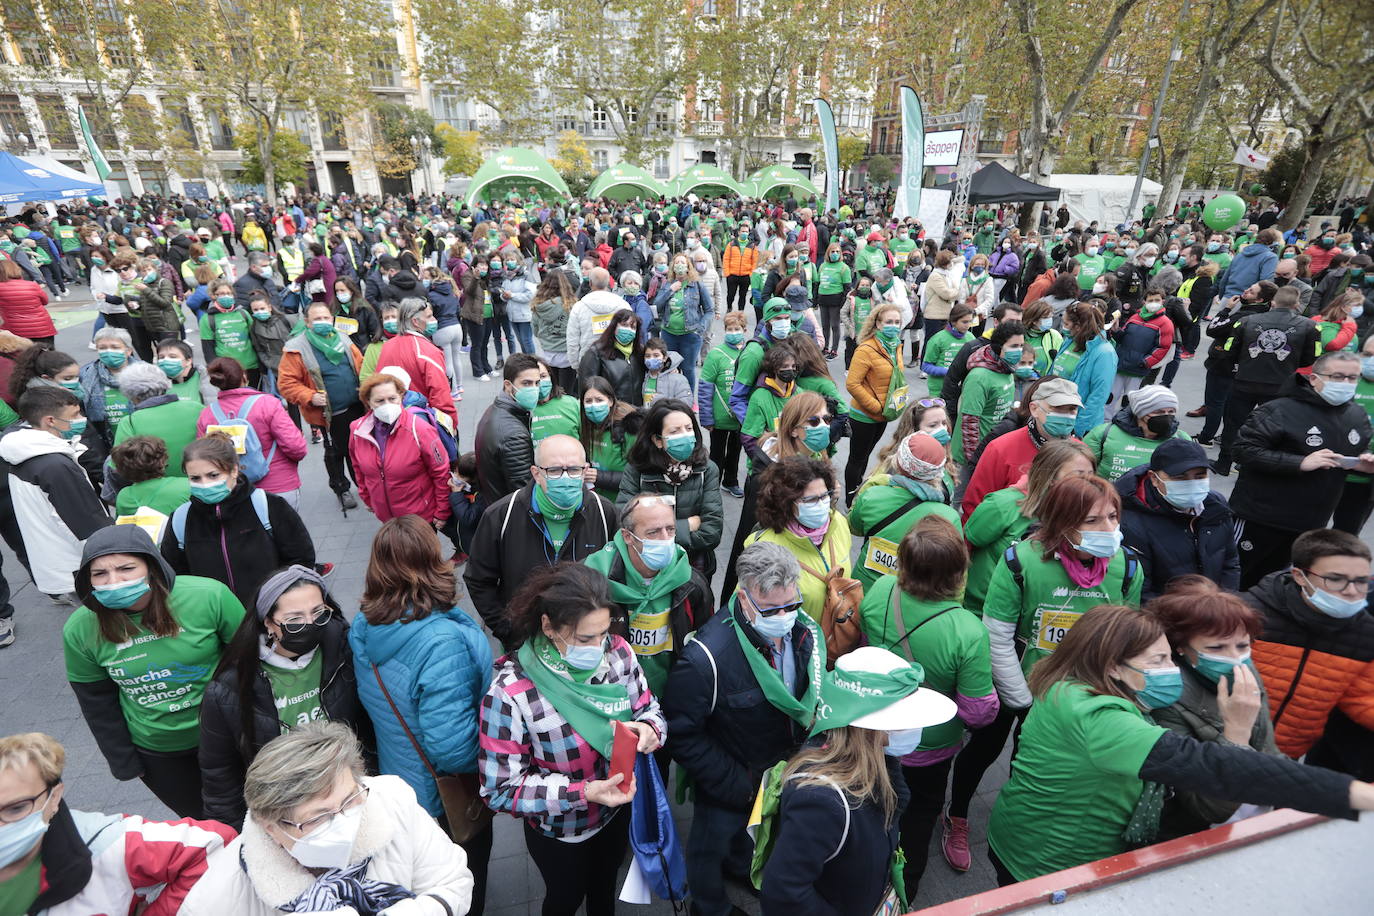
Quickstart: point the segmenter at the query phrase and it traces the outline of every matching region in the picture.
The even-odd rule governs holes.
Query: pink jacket
[[[447,414],[453,421],[456,430],[458,421],[457,409],[453,400],[446,370],[444,354],[429,339],[417,333],[406,332],[387,340],[382,347],[376,364],[378,368],[396,366],[405,370],[411,378],[410,388],[427,398],[430,406]]]
[[[450,514],[449,489],[450,468],[447,454],[437,432],[428,419],[419,418],[415,408],[406,408],[385,439],[384,453],[375,434],[376,420],[371,411],[352,423],[348,449],[360,498],[382,522],[407,514],[416,514],[427,522],[446,521]]]
[[[261,396],[245,418],[255,431],[265,455],[270,453],[275,443],[277,452],[272,457],[268,472],[256,485],[265,491],[278,494],[298,489],[301,485],[297,467],[308,451],[306,440],[275,397],[250,388],[239,388],[220,392],[218,401],[226,417],[234,417],[248,398]],[[204,435],[206,428],[216,423],[213,411],[207,406],[202,412],[197,423],[197,436]]]

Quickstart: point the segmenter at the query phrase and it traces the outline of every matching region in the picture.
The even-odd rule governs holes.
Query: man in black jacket
[[[699,629],[672,669],[661,703],[669,724],[669,753],[693,780],[695,797],[694,817],[687,849],[688,882],[692,889],[692,912],[704,916],[726,916],[732,912],[725,884],[726,874],[747,876],[751,845],[744,830],[763,773],[798,750],[813,722],[825,657],[824,640],[817,625],[800,612],[800,565],[790,550],[769,541],[747,547],[737,562],[738,588],[727,604]]]
[[[1209,488],[1209,463],[1205,450],[1194,441],[1172,438],[1157,446],[1147,464],[1133,468],[1113,483],[1122,500],[1121,529],[1125,544],[1140,553],[1146,572],[1142,592],[1142,602],[1161,595],[1173,578],[1191,574],[1205,575],[1226,590],[1236,591],[1241,571],[1234,536],[1234,517],[1224,496]]]
[[[1360,358],[1355,354],[1342,350],[1318,358],[1309,377],[1296,379],[1293,393],[1257,407],[1237,435],[1235,448],[1240,474],[1231,496],[1231,507],[1238,519],[1235,531],[1241,567],[1240,590],[1252,588],[1264,575],[1288,567],[1293,542],[1302,531],[1326,527],[1341,496],[1347,472],[1374,473],[1374,456],[1368,453],[1372,425],[1364,408],[1351,400],[1360,376]]]
[[[508,602],[534,569],[564,561],[581,562],[607,544],[616,533],[617,515],[614,505],[581,482],[587,465],[585,452],[580,442],[571,436],[553,435],[541,440],[529,471],[533,479],[521,488],[491,503],[479,522],[463,577],[476,610],[494,636],[510,649],[510,625],[504,613]]]
[[[234,283],[235,307],[248,309],[254,293],[262,290],[275,307],[281,308],[281,290],[274,280],[271,259],[265,252],[251,252],[248,258],[248,269]]]
[[[1231,472],[1232,448],[1239,430],[1255,408],[1275,398],[1292,380],[1298,369],[1312,365],[1321,348],[1320,332],[1314,322],[1297,314],[1301,297],[1296,289],[1286,287],[1275,292],[1270,311],[1243,318],[1225,343],[1225,349],[1236,361],[1233,384],[1225,406],[1219,453],[1212,470],[1224,476]]]
[[[475,450],[477,454],[479,491],[488,507],[531,480],[531,465],[535,463],[531,426],[531,413],[537,403],[541,371],[538,359],[528,354],[513,354],[503,367],[503,387],[478,423],[475,436]]]
[[[620,230],[619,235],[620,246],[613,251],[608,262],[608,269],[613,280],[618,284],[624,272],[632,270],[642,275],[648,272],[647,259],[639,246],[635,231],[628,227]]]

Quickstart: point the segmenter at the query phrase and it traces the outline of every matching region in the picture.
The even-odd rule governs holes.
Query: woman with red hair
[[[1154,721],[1172,731],[1202,741],[1250,749],[1276,757],[1282,755],[1276,745],[1268,708],[1268,698],[1259,672],[1250,661],[1252,641],[1260,635],[1263,621],[1259,613],[1236,594],[1221,590],[1213,581],[1201,576],[1182,576],[1172,581],[1165,593],[1145,606],[1163,627],[1182,677],[1182,696],[1171,705],[1151,711]],[[1229,820],[1241,806],[1235,802],[1177,790],[1164,804],[1160,840],[1200,831]]]

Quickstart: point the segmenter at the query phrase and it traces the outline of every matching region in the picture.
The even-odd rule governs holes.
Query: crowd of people
[[[63,799],[64,747],[41,732],[0,737],[0,913],[84,914],[146,904],[145,913],[356,912],[412,916],[484,912],[495,815],[516,817],[544,887],[543,914],[613,913],[636,805],[661,802],[671,773],[690,791],[692,823],[680,850],[692,913],[728,916],[741,884],[766,913],[869,913],[918,901],[933,839],[950,869],[969,871],[972,799],[1012,736],[1015,759],[985,827],[997,882],[1022,881],[1282,805],[1344,818],[1374,807],[1374,627],[1370,546],[1359,537],[1374,507],[1374,275],[1366,216],[1280,233],[1277,207],[1257,207],[1225,232],[1203,224],[1200,203],[1109,228],[1046,209],[1039,229],[1018,229],[1015,212],[981,207],[937,234],[862,194],[827,212],[814,201],[547,202],[518,190],[474,208],[447,198],[99,202],[25,213],[0,228],[0,531],[40,593],[71,609],[62,633],[65,676],[113,777],[142,781],[178,822],[73,811]],[[329,487],[344,525],[360,503],[379,520],[357,607],[340,604],[300,507],[303,486]],[[48,303],[86,283],[99,311],[86,356],[59,351]],[[0,649],[17,643],[15,613],[0,575]],[[1174,388],[1207,335],[1205,386]],[[467,379],[500,382],[491,402],[463,401]],[[648,766],[612,772],[625,740]],[[299,468],[313,447],[327,471],[315,484]],[[472,443],[459,441],[462,409],[479,414]],[[1197,438],[1180,429],[1180,411],[1206,420]],[[1236,474],[1228,498],[1212,482]]]

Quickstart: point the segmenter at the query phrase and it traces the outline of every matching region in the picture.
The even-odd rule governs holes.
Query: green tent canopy
[[[789,188],[796,188],[804,195],[820,198],[821,193],[812,182],[800,173],[792,169],[777,165],[772,165],[758,170],[746,181],[745,186],[752,191],[752,196],[758,198],[780,195]]]
[[[666,197],[669,193],[667,187],[643,168],[627,163],[621,163],[605,170],[594,180],[587,192],[587,197],[591,199],[607,197],[620,202],[642,197]]]
[[[746,196],[746,190],[728,174],[715,165],[703,163],[691,167],[680,174],[672,183],[677,195],[684,196],[690,193],[696,193],[700,196],[711,196],[723,192],[742,197]]]
[[[568,186],[550,163],[536,151],[508,146],[488,158],[473,177],[467,191],[467,201],[470,207],[482,201],[496,201],[513,192],[527,198],[532,185],[542,192],[546,189],[563,198],[571,197]]]

